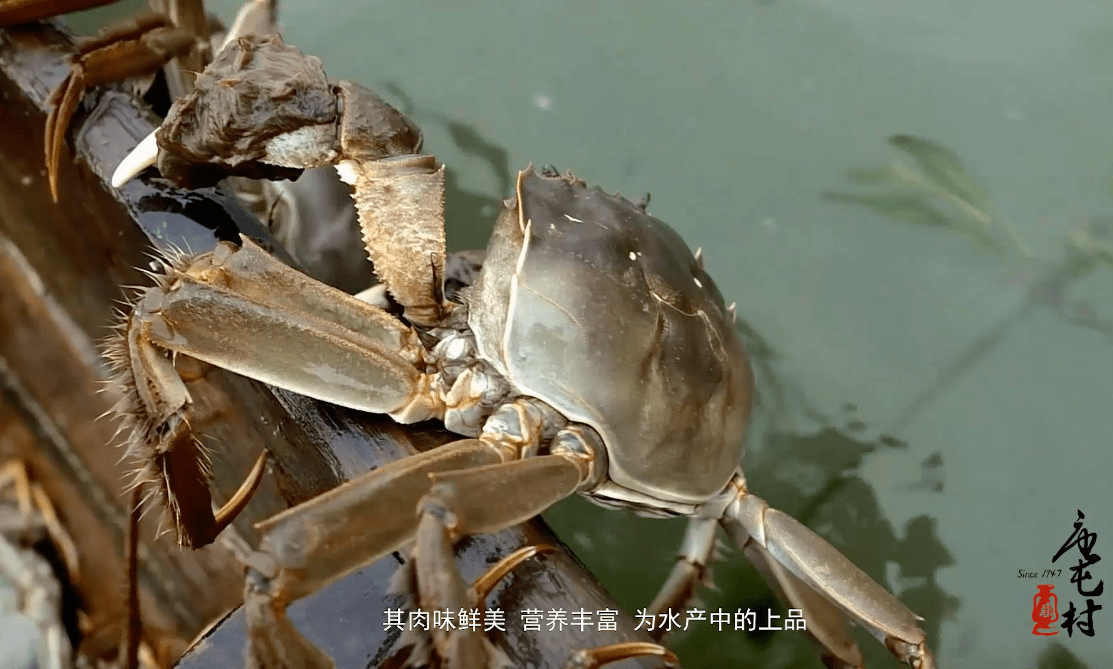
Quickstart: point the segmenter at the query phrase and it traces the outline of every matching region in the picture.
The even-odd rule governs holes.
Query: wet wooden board
[[[273,249],[265,231],[222,190],[185,193],[155,179],[134,180],[120,192],[107,186],[111,170],[158,119],[120,88],[90,94],[74,120],[60,176],[62,202],[55,205],[49,197],[42,156],[45,99],[66,73],[65,56],[73,50],[70,38],[54,24],[36,24],[0,32],[0,459],[22,458],[56,503],[79,548],[82,564],[75,586],[93,620],[119,621],[123,605],[123,545],[127,507],[127,463],[119,463],[112,421],[98,418],[115,400],[97,392],[108,372],[95,347],[111,326],[113,306],[126,295],[121,286],[147,284],[137,268],[149,266],[151,248],[173,244],[199,253],[243,231]],[[385,462],[445,443],[454,437],[435,425],[401,427],[388,420],[332,407],[217,370],[182,364],[196,408],[192,424],[213,450],[215,499],[222,502],[237,486],[262,448],[273,453],[271,471],[246,512],[217,544],[191,553],[179,550],[168,537],[156,538],[153,520],[145,521],[140,550],[144,624],[179,639],[190,639],[239,605],[243,571],[237,556],[259,540],[252,524]],[[492,604],[507,613],[505,645],[519,666],[560,667],[574,649],[624,641],[650,641],[619,611],[616,630],[524,631],[518,615],[525,609],[587,611],[619,608],[562,545],[557,553],[526,563],[501,585]],[[384,590],[400,559],[390,555],[359,573],[291,607],[291,617],[343,667],[374,667],[384,658],[398,630],[384,630],[385,610],[398,605]],[[501,556],[526,543],[559,543],[539,519],[514,530],[479,537],[460,545],[460,566],[466,578],[475,578]],[[180,662],[182,667],[237,666],[242,660],[242,615],[233,613]],[[647,658],[612,667],[660,666]]]

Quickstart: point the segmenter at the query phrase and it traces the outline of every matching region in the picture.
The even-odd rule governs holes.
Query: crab
[[[455,302],[445,299],[444,167],[423,150],[421,129],[371,91],[351,82],[329,82],[320,61],[272,36],[234,39],[197,80],[195,91],[176,102],[164,124],[123,161],[112,181],[118,187],[155,163],[164,177],[186,187],[209,185],[228,175],[291,179],[304,169],[333,165],[353,190],[367,252],[390,294],[375,304],[324,285],[279,262],[246,237],[200,256],[170,255],[123,319],[108,352],[117,366],[118,412],[130,428],[129,451],[140,462],[138,483],[147,486],[184,547],[208,544],[248,500],[264,469],[257,465],[234,501],[214,515],[207,489],[208,463],[188,425],[190,398],[171,360],[186,355],[269,384],[352,409],[385,414],[402,424],[436,419],[464,439],[384,466],[260,523],[261,545],[246,561],[247,664],[251,667],[330,667],[332,661],[300,634],[285,616],[287,606],[390,552],[414,546],[397,582],[425,609],[459,608],[470,596],[454,564],[453,544],[463,537],[517,525],[571,495],[649,516],[690,518],[679,562],[650,608],[656,613],[683,601],[706,570],[720,525],[790,606],[801,609],[828,666],[859,667],[863,661],[846,623],[865,625],[900,661],[919,669],[936,666],[917,616],[814,532],[750,492],[740,464],[755,388],[745,349],[733,324],[734,316],[701,260],[673,229],[647,212],[647,202],[633,202],[551,169],[523,169],[496,222],[479,277]],[[418,666],[433,654],[452,667],[497,667],[505,660],[484,635],[470,630],[433,630],[412,660]],[[635,655],[671,656],[655,643],[583,651],[574,666],[593,667]]]

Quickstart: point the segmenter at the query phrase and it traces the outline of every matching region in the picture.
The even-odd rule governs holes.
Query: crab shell
[[[601,435],[607,448],[609,480],[623,490],[610,489],[608,496],[633,501],[646,498],[668,502],[699,505],[722,491],[740,465],[742,440],[752,405],[754,384],[746,353],[715,283],[676,232],[636,204],[594,188],[571,176],[537,174],[529,167],[518,176],[516,194],[496,222],[481,275],[468,298],[468,321],[480,354],[523,393],[549,403],[571,420],[589,425]]]

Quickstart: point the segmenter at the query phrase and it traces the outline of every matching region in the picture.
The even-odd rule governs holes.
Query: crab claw
[[[182,188],[210,187],[229,176],[272,179],[296,179],[304,169],[334,165],[345,182],[354,185],[354,198],[365,245],[377,272],[412,324],[436,327],[454,308],[445,302],[444,171],[433,156],[420,154],[424,136],[415,124],[373,92],[352,82],[329,82],[320,60],[284,43],[278,35],[248,36],[230,41],[196,81],[194,91],[175,102],[162,126],[154,133],[154,146],[147,140],[128,156],[114,176],[113,184],[121,184],[155,161],[162,176]]]
[[[242,5],[237,13],[234,23],[221,43],[221,49],[240,37],[248,35],[264,35],[277,33],[277,13],[276,0],[250,0]],[[158,159],[158,148],[155,129],[129,153],[113,173],[111,185],[115,188],[119,188],[146,169],[155,165]]]
[[[146,136],[121,162],[112,175],[111,184],[113,188],[119,188],[146,169],[155,165],[157,161],[159,153],[156,137],[157,129]]]
[[[70,72],[52,92],[49,101],[51,109],[47,120],[44,143],[48,179],[52,197],[56,203],[59,195],[58,176],[66,133],[70,121],[88,88],[154,72],[165,65],[173,58],[188,54],[195,48],[197,40],[193,34],[169,24],[165,16],[149,12],[103,30],[96,36],[84,42],[72,60]]]
[[[190,188],[210,186],[229,176],[275,179],[295,179],[305,168],[335,165],[344,160],[372,161],[393,156],[413,155],[422,149],[422,133],[415,124],[368,89],[349,82],[329,83],[319,58],[307,56],[275,35],[249,36],[232,39],[196,81],[195,91],[176,101],[152,142],[142,142],[118,168],[112,182],[119,186],[156,161],[162,175],[179,186]]]

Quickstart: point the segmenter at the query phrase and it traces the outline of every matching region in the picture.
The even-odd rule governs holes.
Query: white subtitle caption
[[[720,608],[712,612],[701,609],[689,609],[685,611],[670,611],[654,615],[641,608],[636,612],[637,630],[660,631],[688,630],[693,623],[705,623],[720,631],[802,631],[808,629],[801,609],[789,609],[787,616],[780,616],[769,610],[762,616],[752,609],[730,611]],[[475,609],[420,611],[405,611],[401,609],[386,609],[384,629],[457,630],[468,629],[487,632],[494,630],[506,632],[507,615],[498,608],[481,610]],[[617,631],[618,610],[608,609],[590,611],[582,609],[569,612],[562,609],[523,609],[517,617],[521,631],[558,632],[568,629],[579,630]]]

